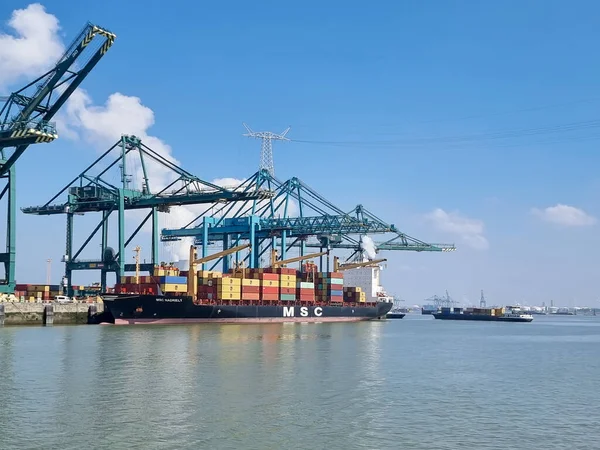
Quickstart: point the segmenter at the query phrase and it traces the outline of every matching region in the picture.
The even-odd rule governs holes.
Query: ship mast
[[[140,272],[140,256],[139,258],[141,247],[137,245],[134,249],[135,255],[135,284],[139,284]]]

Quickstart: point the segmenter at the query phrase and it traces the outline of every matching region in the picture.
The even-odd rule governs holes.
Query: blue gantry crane
[[[6,183],[0,194],[0,200],[7,198],[6,239],[6,251],[0,254],[0,260],[5,268],[4,279],[0,280],[0,293],[13,293],[15,286],[16,229],[16,204],[15,163],[31,144],[52,142],[58,137],[55,124],[51,120],[58,111],[113,44],[116,35],[102,27],[88,23],[58,61],[55,67],[4,99],[4,104],[0,111],[0,176]]]
[[[282,259],[291,248],[299,247],[300,256],[305,255],[306,247],[317,247],[321,249],[350,249],[362,253],[361,236],[376,234],[393,235],[386,242],[378,244],[385,250],[440,251],[454,249],[453,245],[442,244],[434,245],[417,240],[401,232],[392,224],[386,223],[360,205],[349,212],[345,212],[320,195],[313,189],[295,177],[283,182],[274,177],[268,170],[261,169],[238,187],[239,191],[252,191],[265,186],[275,194],[267,200],[257,200],[213,207],[198,216],[183,228],[162,230],[161,239],[165,241],[176,240],[185,237],[194,237],[196,245],[202,245],[202,255],[208,254],[208,246],[217,242],[222,243],[224,249],[237,244],[242,240],[249,240],[252,248],[244,261],[251,267],[258,267],[260,258],[268,250],[278,248]],[[222,263],[224,271],[230,267],[230,261],[226,258],[215,261],[211,269]]]
[[[393,230],[390,237],[387,240],[373,243],[375,252],[384,251],[449,252],[456,250],[455,244],[427,243],[407,235],[397,230]],[[367,235],[367,233],[361,233],[358,237],[352,236],[346,233],[339,233],[331,244],[333,248],[352,250],[352,254],[346,260],[361,260],[365,249],[365,245],[362,237]],[[359,204],[351,211],[348,214],[361,220],[368,220],[382,227],[392,226]],[[322,247],[321,243],[310,242],[306,246],[316,248]]]
[[[141,264],[141,270],[151,272],[158,263],[158,247],[159,241],[158,212],[168,213],[173,206],[213,203],[217,204],[241,201],[266,201],[274,194],[267,189],[259,188],[248,190],[230,190],[198,178],[144,144],[135,136],[124,135],[81,173],[43,205],[22,208],[23,213],[39,215],[52,215],[65,214],[67,218],[67,228],[65,260],[65,275],[68,295],[72,295],[72,272],[76,270],[101,270],[101,287],[106,289],[106,274],[113,271],[119,278],[127,271],[134,271],[134,264],[125,264],[125,249],[149,220],[152,225],[151,262]],[[102,218],[77,251],[73,251],[73,238],[74,216],[94,212],[102,213]],[[146,210],[150,211],[128,238],[125,232],[125,210]],[[101,238],[101,256],[93,260],[83,260],[78,258],[99,231]],[[117,230],[118,248],[116,252],[109,245],[109,220],[113,213],[117,215],[118,232]],[[155,187],[149,173],[161,173],[163,178]],[[135,176],[129,173],[132,167],[137,169]],[[60,196],[67,197],[60,202]]]

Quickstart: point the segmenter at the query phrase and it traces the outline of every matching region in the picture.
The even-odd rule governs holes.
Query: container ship
[[[439,311],[439,309],[436,305],[430,304],[425,304],[427,305],[423,305],[421,309],[421,314],[424,315],[431,315]]]
[[[236,268],[225,273],[214,271],[196,270],[196,266],[248,247],[243,245],[196,260],[195,247],[191,246],[189,270],[184,272],[174,267],[157,267],[152,276],[140,276],[136,269],[136,276],[124,276],[116,286],[113,293],[102,293],[105,311],[93,321],[97,323],[132,324],[169,324],[193,322],[248,323],[273,322],[313,322],[358,321],[383,319],[393,306],[392,299],[381,295],[377,291],[379,276],[379,260],[340,265],[337,257],[334,257],[334,272],[318,272],[316,265],[310,262],[304,263],[301,271],[285,267],[289,263],[297,262],[328,254],[324,252],[283,260],[276,260],[276,252],[272,254],[271,267],[262,269]],[[365,290],[359,285],[362,281],[366,282]],[[344,273],[349,275],[345,281]]]
[[[486,321],[517,322],[531,322],[534,316],[524,313],[519,306],[508,306],[501,308],[460,308],[456,307],[452,308],[446,307],[442,307],[439,313],[433,313],[434,319],[451,320],[463,320]]]

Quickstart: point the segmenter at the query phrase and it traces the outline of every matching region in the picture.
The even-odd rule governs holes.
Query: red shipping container
[[[254,293],[248,294],[242,293],[242,300],[257,301],[260,299],[260,294],[258,293]]]
[[[295,295],[296,293],[296,289],[294,288],[280,288],[280,294],[291,294]]]
[[[297,292],[300,294],[314,294],[315,290],[311,288],[297,288]]]
[[[270,273],[261,273],[259,279],[266,280],[278,281],[279,279],[279,278],[278,274]]]
[[[278,295],[279,291],[279,288],[276,286],[272,287],[266,286],[265,287],[261,286],[260,289],[260,293],[267,294],[274,294]]]
[[[278,301],[279,299],[279,295],[277,294],[261,294],[260,298],[261,300],[270,301]]]
[[[258,294],[260,291],[260,287],[258,286],[242,286],[242,288],[241,290],[242,294],[246,293],[250,294],[254,294],[254,293]]]
[[[302,301],[310,301],[314,302],[315,301],[315,297],[313,296],[306,295],[304,296],[300,296],[299,300]]]

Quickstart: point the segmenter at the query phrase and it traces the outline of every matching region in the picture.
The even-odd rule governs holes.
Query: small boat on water
[[[401,307],[400,303],[403,301],[395,299],[394,300],[392,309],[386,314],[386,318],[389,319],[400,319],[404,318],[406,314],[405,309],[406,308]]]

